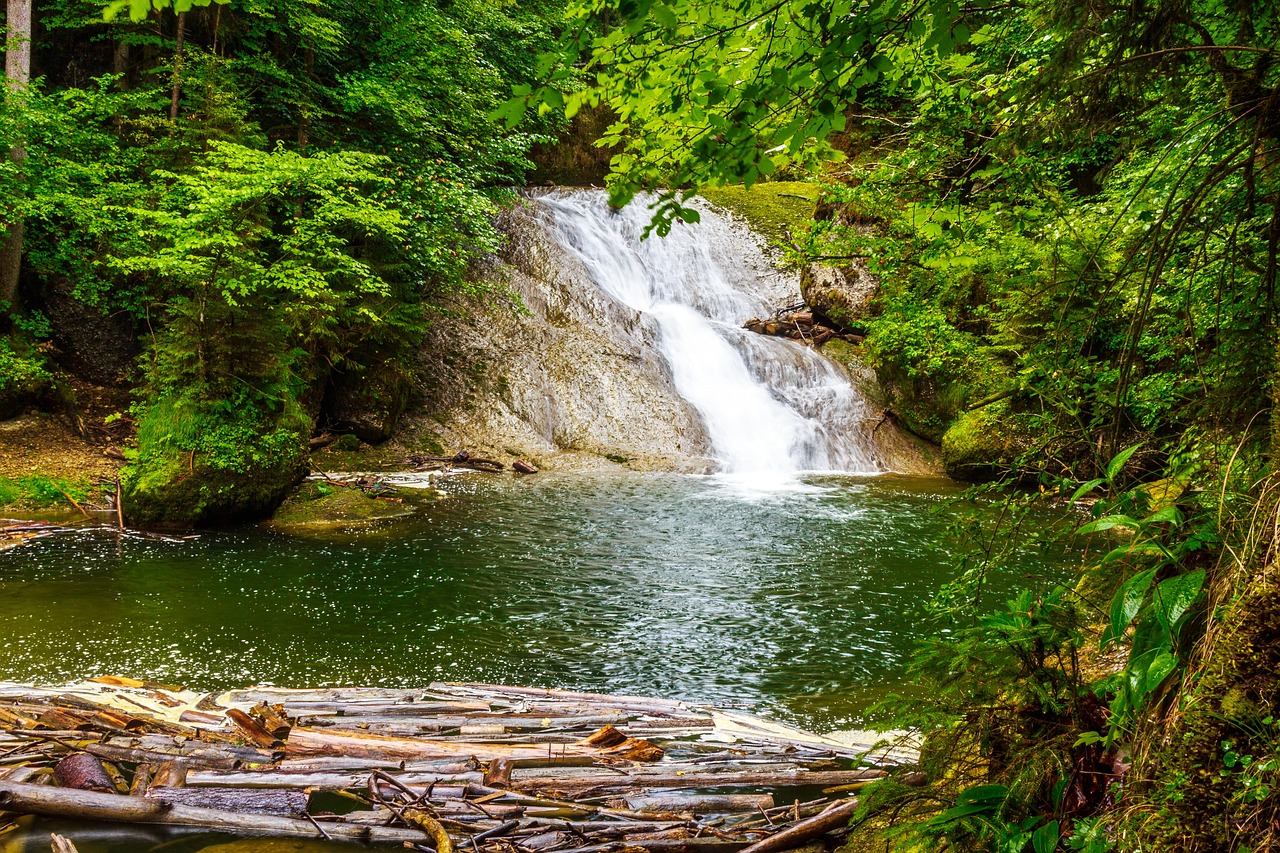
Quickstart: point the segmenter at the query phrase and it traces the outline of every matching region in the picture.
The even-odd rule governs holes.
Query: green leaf
[[[1108,464],[1106,468],[1106,477],[1109,481],[1114,482],[1117,476],[1122,470],[1132,456],[1142,445],[1138,444],[1124,450],[1117,454]]]
[[[1130,578],[1116,593],[1111,606],[1110,621],[1102,636],[1100,644],[1103,649],[1111,642],[1119,640],[1140,609],[1148,588],[1156,573],[1157,569],[1150,569]]]
[[[1075,491],[1069,501],[1074,503],[1098,486],[1107,481],[1103,478],[1097,478],[1084,483]]]
[[[1171,632],[1178,621],[1197,600],[1204,582],[1205,573],[1202,568],[1167,579],[1156,586],[1152,599],[1155,613],[1165,630]]]
[[[1125,515],[1110,515],[1085,524],[1078,529],[1077,533],[1082,535],[1095,532],[1099,532],[1123,526],[1136,529],[1140,525],[1137,520]]]
[[[1057,848],[1060,834],[1058,820],[1052,820],[1032,833],[1031,840],[1035,853],[1052,853]]]

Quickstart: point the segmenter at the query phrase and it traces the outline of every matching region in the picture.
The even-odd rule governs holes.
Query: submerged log
[[[334,839],[360,841],[421,843],[431,840],[430,836],[416,829],[368,826],[351,826],[338,823],[326,824],[323,833],[309,820],[266,815],[249,814],[161,802],[153,799],[0,781],[0,810],[55,818],[207,828],[230,833],[244,833],[282,837],[318,838],[324,835]]]

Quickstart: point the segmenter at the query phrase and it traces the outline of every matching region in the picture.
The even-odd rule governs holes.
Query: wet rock
[[[291,534],[306,534],[335,529],[358,527],[412,515],[415,509],[407,494],[408,490],[381,489],[376,496],[355,486],[317,481],[308,481],[286,500],[265,524],[272,529]]]

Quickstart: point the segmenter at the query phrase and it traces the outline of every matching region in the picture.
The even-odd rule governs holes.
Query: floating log
[[[260,747],[271,749],[280,747],[284,744],[278,737],[246,713],[236,708],[226,710],[226,716],[247,738]]]
[[[626,796],[610,802],[611,806],[641,813],[670,813],[715,814],[762,810],[774,807],[775,803],[772,794],[742,795],[698,795]]]
[[[361,772],[339,773],[309,773],[266,771],[251,772],[195,771],[188,774],[187,785],[191,787],[249,788],[258,789],[287,788],[325,790],[366,788],[371,770],[367,769]],[[483,782],[483,775],[477,772],[458,774],[413,773],[398,773],[397,777],[403,784],[419,787],[434,785],[463,785]]]
[[[336,754],[383,760],[414,760],[466,756],[484,760],[507,758],[515,762],[555,764],[566,761],[577,761],[609,758],[639,761],[657,761],[663,756],[662,749],[647,741],[626,737],[614,730],[623,740],[606,746],[597,746],[586,741],[569,744],[550,744],[546,746],[474,742],[438,741],[390,737],[346,731],[335,732],[299,727],[293,730],[286,745],[287,754],[297,756]]]
[[[395,843],[400,842],[422,843],[431,837],[417,829],[329,824],[323,833],[309,820],[228,811],[167,803],[147,798],[0,781],[0,809],[19,814],[29,814],[55,818],[207,828],[225,832],[284,837],[317,838],[326,835],[333,839]]]
[[[517,459],[512,464],[512,468],[518,473],[527,475],[539,473],[539,469],[535,466],[523,459]]]
[[[542,789],[580,795],[586,792],[603,792],[641,785],[656,788],[680,788],[759,787],[838,786],[852,784],[862,784],[886,777],[887,772],[879,770],[822,771],[799,771],[792,769],[786,771],[699,773],[674,773],[646,775],[608,776],[598,775],[569,779],[558,776],[526,776],[517,779],[513,784],[522,789]]]
[[[506,758],[497,758],[490,762],[483,776],[483,784],[489,787],[508,787],[513,769],[513,764],[511,760]]]
[[[184,763],[176,760],[163,762],[156,767],[150,782],[150,787],[180,787],[185,785],[189,771],[188,766]]]

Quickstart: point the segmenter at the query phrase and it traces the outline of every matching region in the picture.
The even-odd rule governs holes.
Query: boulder
[[[308,425],[292,407],[277,415],[267,415],[247,409],[192,414],[164,400],[151,407],[138,426],[139,449],[132,463],[121,472],[123,513],[127,523],[142,525],[191,526],[232,521],[255,520],[269,516],[306,473]]]
[[[855,260],[849,264],[838,267],[810,264],[804,266],[801,271],[800,282],[801,293],[805,302],[814,313],[820,315],[842,331],[858,331],[862,320],[867,316],[870,304],[877,292],[880,284],[878,277],[870,273],[863,261]]]
[[[961,414],[942,437],[941,446],[943,465],[946,474],[959,479],[977,481],[993,479],[1012,468],[1017,458],[1032,449],[1034,433],[1026,415],[1011,413],[1004,401]]]

